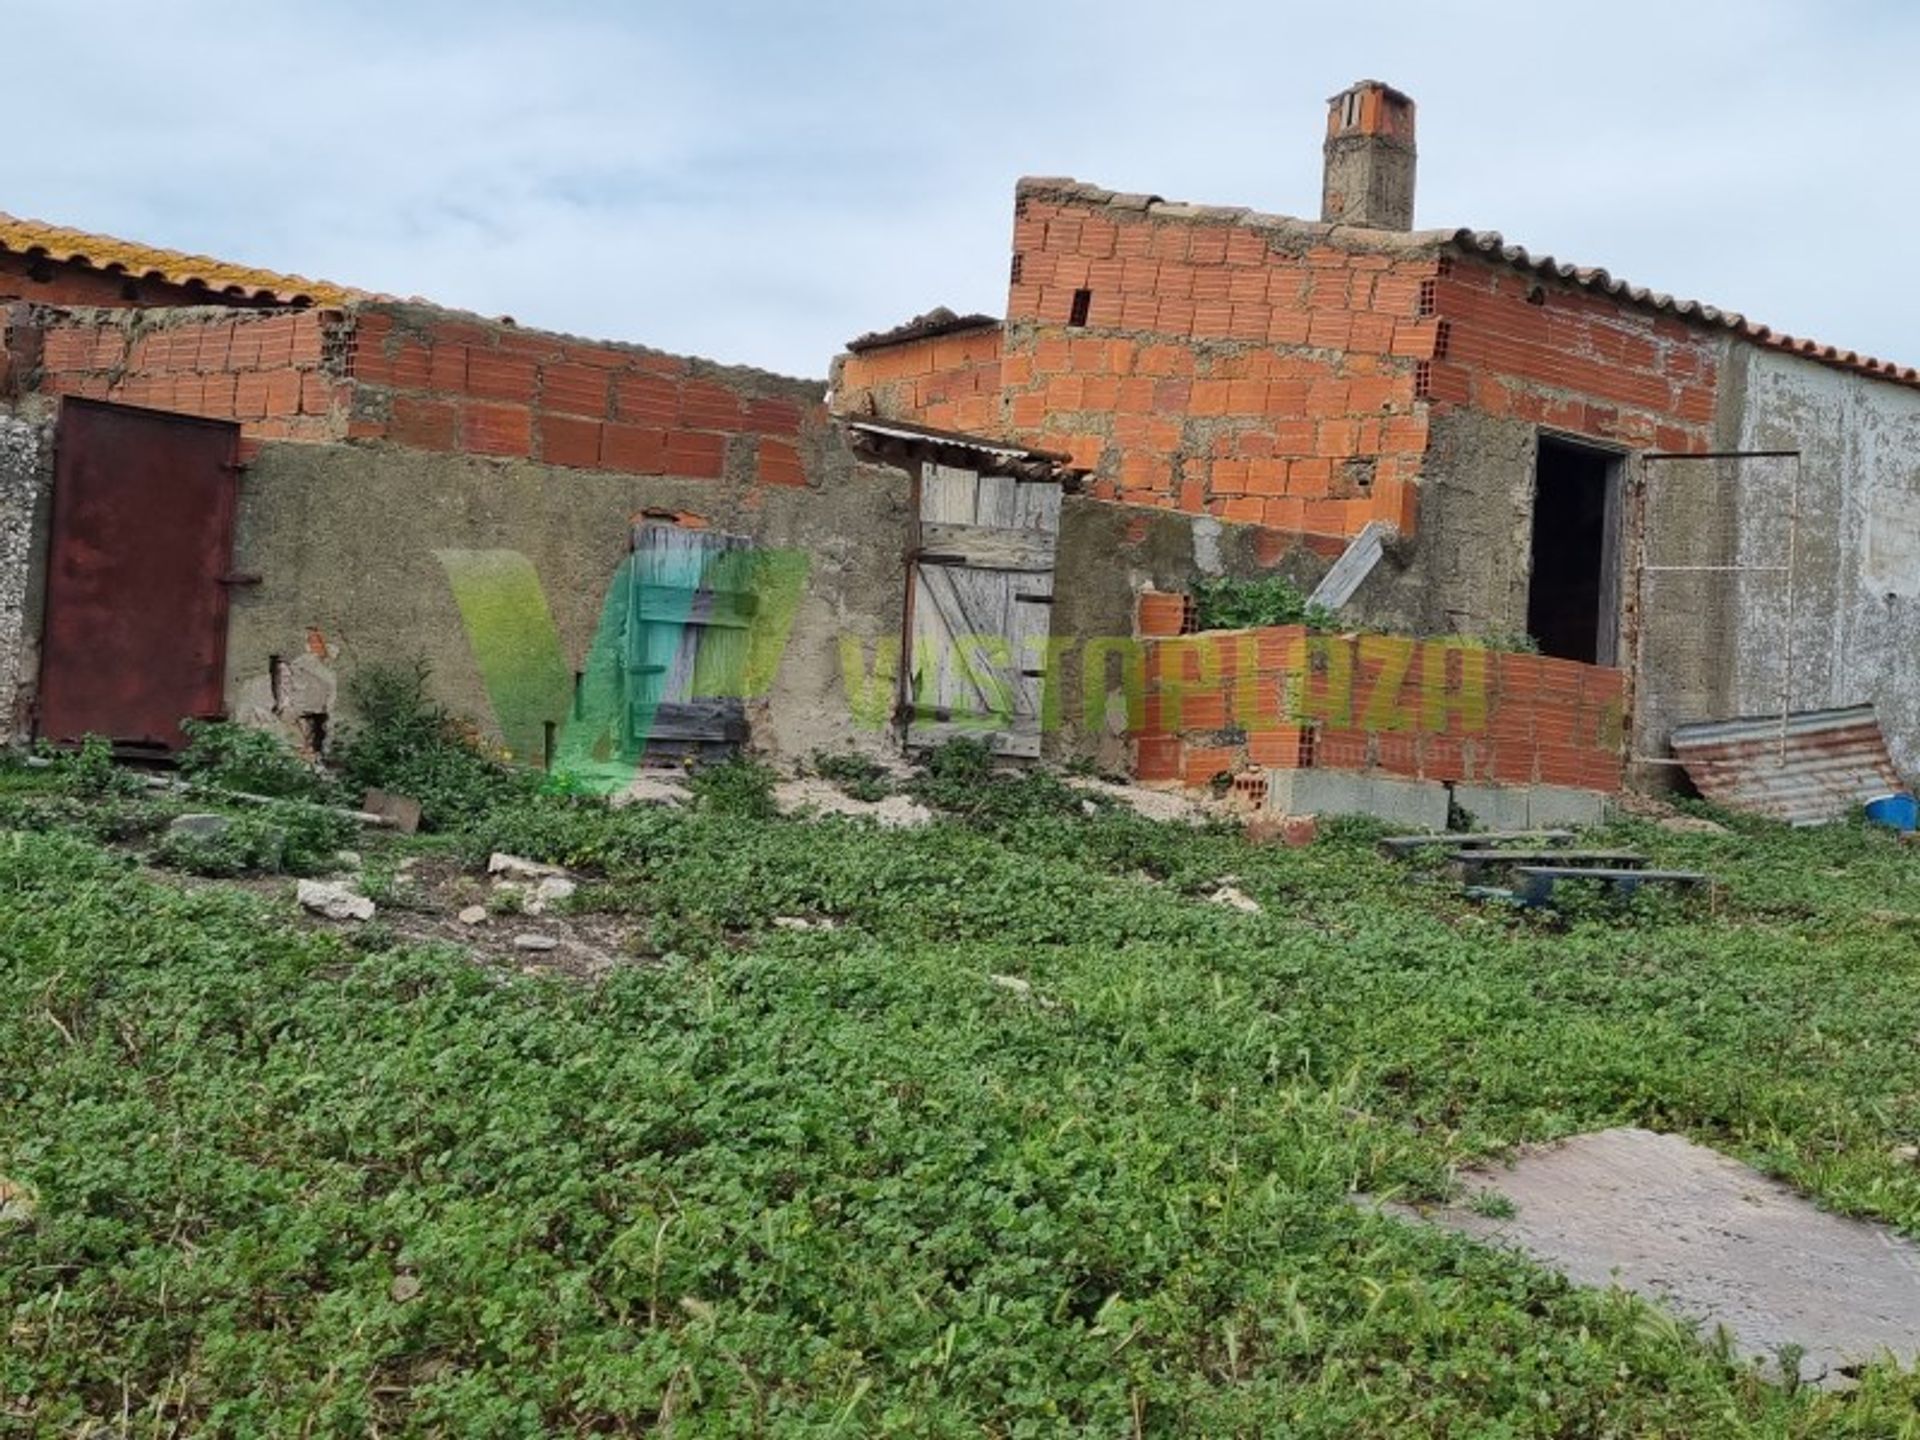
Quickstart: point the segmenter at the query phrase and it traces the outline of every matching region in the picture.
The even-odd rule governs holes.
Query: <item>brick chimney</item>
[[[1408,96],[1380,82],[1371,80],[1358,82],[1331,99],[1325,148],[1322,221],[1406,232],[1412,229],[1415,185],[1415,105]]]

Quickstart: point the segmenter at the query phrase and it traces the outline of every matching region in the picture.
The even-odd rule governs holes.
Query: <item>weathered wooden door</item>
[[[747,733],[741,686],[756,598],[748,585],[751,569],[719,558],[728,554],[743,556],[752,546],[745,537],[652,523],[636,526],[629,577],[625,656],[626,746],[651,760],[718,759],[737,752]]]
[[[919,553],[915,564],[911,602],[910,707],[906,739],[909,746],[928,746],[958,737],[987,740],[998,754],[1033,757],[1040,749],[1061,493],[1058,483],[986,474],[928,463],[922,469]]]
[[[237,425],[70,398],[63,400],[58,427],[39,697],[39,735],[53,741],[72,741],[93,733],[132,748],[173,749],[185,744],[181,719],[215,717],[223,713],[230,573],[236,493]]]

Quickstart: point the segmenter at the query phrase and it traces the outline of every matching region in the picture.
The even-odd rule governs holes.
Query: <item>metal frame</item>
[[[1631,629],[1631,663],[1627,671],[1629,717],[1634,714],[1640,686],[1646,611],[1646,580],[1649,575],[1668,573],[1780,574],[1785,576],[1785,632],[1776,764],[1785,765],[1790,719],[1793,712],[1798,536],[1804,463],[1801,449],[1687,452],[1649,451],[1638,454],[1639,467],[1633,481],[1633,623]],[[1651,565],[1647,563],[1647,495],[1652,465],[1677,462],[1741,462],[1789,459],[1792,463],[1787,520],[1787,551],[1784,565]],[[1628,764],[1682,767],[1680,759],[1635,753],[1635,726],[1629,721],[1623,743]]]

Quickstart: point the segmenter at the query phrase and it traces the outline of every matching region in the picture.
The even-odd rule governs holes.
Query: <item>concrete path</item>
[[[1463,1203],[1418,1211],[1396,1204],[1389,1212],[1425,1219],[1493,1243],[1515,1247],[1580,1284],[1603,1287],[1616,1283],[1711,1329],[1722,1324],[1733,1334],[1739,1355],[1766,1361],[1771,1372],[1784,1345],[1802,1346],[1801,1376],[1806,1382],[1840,1388],[1850,1383],[1849,1370],[1888,1352],[1906,1365],[1920,1355],[1920,1249],[1883,1227],[1831,1215],[1788,1187],[1710,1149],[1672,1135],[1627,1128],[1589,1134],[1522,1154],[1510,1168],[1468,1173]],[[1494,1218],[1469,1207],[1475,1193],[1495,1191],[1515,1208],[1511,1218]]]

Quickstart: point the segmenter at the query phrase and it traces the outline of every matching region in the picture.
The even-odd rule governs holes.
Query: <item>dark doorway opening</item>
[[[1616,661],[1619,572],[1617,536],[1619,456],[1543,436],[1538,445],[1527,624],[1543,654],[1590,664],[1613,665]]]

